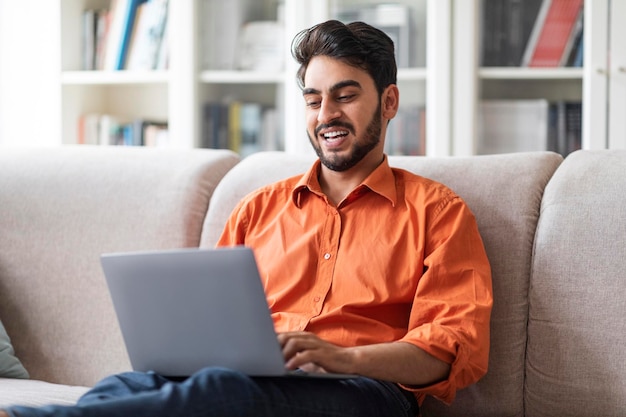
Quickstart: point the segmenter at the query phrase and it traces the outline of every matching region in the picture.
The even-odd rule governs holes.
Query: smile
[[[322,135],[325,139],[330,140],[338,139],[342,137],[346,136],[350,133],[347,131],[330,131],[332,132],[327,132]]]

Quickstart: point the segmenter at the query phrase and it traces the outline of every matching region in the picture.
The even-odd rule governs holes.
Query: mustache
[[[326,124],[319,125],[316,127],[314,132],[316,136],[319,135],[320,130],[336,127],[341,127],[346,129],[351,132],[350,133],[354,135],[354,126],[347,122],[336,121]]]

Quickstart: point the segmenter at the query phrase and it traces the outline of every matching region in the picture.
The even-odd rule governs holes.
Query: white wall
[[[0,145],[2,144],[3,122],[3,106],[2,79],[3,79],[2,75],[2,71],[3,65],[2,64],[3,60],[2,47],[3,42],[2,24],[1,20],[3,15],[3,0],[0,0]]]
[[[30,145],[55,145],[61,143],[60,76],[60,21],[58,1],[42,0],[19,1],[11,0],[0,0],[0,145],[20,145],[26,143]]]

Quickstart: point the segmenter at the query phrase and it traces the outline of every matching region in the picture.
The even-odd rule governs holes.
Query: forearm
[[[426,386],[442,380],[446,379],[450,371],[450,365],[436,358],[410,343],[402,342],[395,342],[347,348],[353,370],[349,372],[369,377],[399,383],[404,385],[421,386]]]
[[[306,332],[288,332],[277,335],[289,369],[319,367],[329,372],[357,374],[363,376],[400,383],[404,385],[425,386],[446,379],[450,371],[450,365],[432,356],[414,345],[404,342],[395,342],[353,347],[341,347],[324,341],[313,334]]]

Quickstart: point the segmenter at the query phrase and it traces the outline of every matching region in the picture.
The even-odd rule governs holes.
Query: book
[[[120,118],[109,114],[87,113],[80,116],[78,120],[77,133],[77,143],[108,146],[112,145],[135,146],[168,146],[168,125],[167,121],[139,118],[129,121]]]
[[[143,145],[149,147],[166,147],[170,145],[169,136],[169,131],[167,122],[146,122],[143,126]]]
[[[511,66],[520,66],[524,52],[543,0],[483,0],[482,13],[481,65],[490,67]]]
[[[241,111],[242,103],[238,101],[232,101],[228,106],[228,119],[227,123],[228,129],[228,148],[238,153],[242,152],[241,151],[241,143],[242,139],[241,128]]]
[[[228,99],[223,101],[212,101],[204,104],[202,111],[201,148],[230,149],[238,153],[243,157],[259,151],[283,150],[279,126],[279,115],[275,108],[265,106],[260,103]]]
[[[579,46],[582,39],[583,31],[583,27],[584,9],[582,5],[578,11],[577,17],[566,43],[558,66],[564,67],[565,66],[572,66],[572,55],[575,55],[577,52],[576,48]]]
[[[583,5],[583,0],[543,0],[541,7],[523,56],[522,66],[535,67],[556,67],[562,64],[564,55],[568,55],[566,49],[577,29],[576,23],[581,16]]]
[[[262,126],[263,121],[262,116],[262,107],[260,103],[242,103],[240,109],[240,126],[241,138],[239,154],[243,157],[247,156],[255,152],[262,150],[261,135],[263,131]]]
[[[130,0],[111,0],[109,12],[109,19],[106,36],[106,43],[104,55],[103,70],[115,70],[117,65],[117,60],[120,42],[122,37],[123,23],[125,11],[127,4]]]
[[[208,102],[203,105],[202,132],[201,146],[205,148],[220,149],[228,149],[228,132],[227,128],[228,114],[228,109],[227,105],[221,102]]]
[[[99,142],[99,123],[100,115],[93,113],[82,114],[79,118],[77,133],[77,143],[82,144],[97,145]]]
[[[566,153],[568,154],[582,148],[582,102],[578,101],[574,101],[572,102],[566,102],[565,106],[566,118],[565,126],[566,134]]]
[[[574,28],[566,46],[559,66],[564,67],[582,67],[582,58],[583,36],[584,26],[583,22],[584,16],[584,11],[582,7],[578,14]]]
[[[559,118],[563,120],[560,124],[562,130],[559,134],[561,138],[560,143],[560,148],[556,150],[564,156],[581,148],[582,136],[582,103],[578,101],[563,101],[558,103],[559,113]]]
[[[104,66],[104,70],[120,70],[125,68],[125,63],[135,17],[137,7],[147,0],[112,0],[110,12],[111,14],[111,20],[107,36],[106,50]]]
[[[106,44],[110,23],[110,14],[108,9],[101,9],[96,11],[96,25],[94,69],[97,70],[102,70],[105,66]]]
[[[99,137],[98,143],[103,146],[119,145],[120,129],[120,123],[117,117],[109,114],[101,114],[99,118]]]
[[[159,68],[159,52],[164,49],[167,44],[167,37],[166,32],[168,13],[168,0],[148,0],[148,2],[143,4],[136,20],[136,34],[128,54],[128,58],[126,64],[126,69],[131,70],[150,70]]]
[[[544,151],[548,149],[548,126],[549,104],[546,99],[520,99],[518,100],[485,100],[480,103],[478,144],[477,149],[477,154],[488,154],[535,151]]]
[[[278,111],[274,108],[263,108],[260,140],[261,144],[261,150],[268,151],[283,150],[284,148],[281,142],[281,138],[279,126],[279,116]]]
[[[576,48],[573,52],[572,56],[571,61],[568,65],[574,67],[582,67],[583,65],[584,43],[584,38],[583,33],[581,33],[578,40]]]
[[[582,102],[578,101],[570,101],[564,100],[550,103],[549,116],[549,141],[548,150],[559,153],[564,157],[576,150],[581,149],[582,143]]]
[[[168,24],[167,17],[167,12],[163,17],[163,24],[160,39],[157,40],[158,47],[153,68],[157,70],[166,70],[169,66],[169,29],[171,25]]]
[[[82,69],[87,71],[95,69],[96,41],[97,11],[94,9],[84,10],[82,17]]]
[[[145,27],[149,2],[144,2],[137,7],[129,43],[125,65],[125,69],[130,69],[130,59],[136,57],[140,53],[140,49],[143,47],[142,42],[142,32],[145,31]]]

